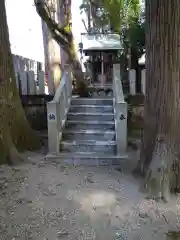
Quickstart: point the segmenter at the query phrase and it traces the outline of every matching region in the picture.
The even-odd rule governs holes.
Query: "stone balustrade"
[[[113,67],[113,89],[114,101],[115,121],[116,136],[117,146],[117,155],[121,155],[124,153],[126,153],[127,147],[127,103],[124,101],[124,97],[122,85],[120,74],[120,64],[114,64]]]
[[[48,147],[49,153],[54,154],[58,154],[60,150],[60,142],[62,135],[62,131],[63,131],[69,109],[71,103],[72,91],[72,75],[69,67],[65,65],[65,69],[62,75],[62,78],[59,86],[57,90],[56,91],[54,98],[51,102],[47,103],[47,111],[48,131]]]

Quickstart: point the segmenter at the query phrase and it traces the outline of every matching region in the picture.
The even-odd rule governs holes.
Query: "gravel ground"
[[[139,240],[143,239],[148,240],[162,240],[166,239],[165,234],[170,230],[176,230],[180,229],[180,202],[178,196],[173,198],[168,204],[155,202],[155,201],[146,199],[144,195],[139,192],[139,182],[131,176],[122,172],[106,167],[80,167],[64,166],[58,163],[45,160],[41,155],[33,154],[26,163],[15,167],[1,166],[0,171],[0,240],[56,240],[60,239],[65,240],[121,240]]]

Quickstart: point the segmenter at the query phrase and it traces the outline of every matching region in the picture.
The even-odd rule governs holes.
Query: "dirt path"
[[[0,240],[54,240],[58,239],[67,240],[81,240],[108,240],[115,239],[122,240],[129,239],[138,240],[143,239],[148,240],[165,239],[165,233],[170,229],[180,228],[179,218],[180,214],[179,207],[179,198],[172,199],[170,203],[166,204],[160,203],[145,199],[143,195],[138,191],[139,185],[137,180],[116,170],[104,167],[99,168],[67,167],[57,163],[49,163],[37,156],[32,156],[32,161],[21,166],[11,168],[6,166],[0,167],[0,192],[1,196],[0,205]]]

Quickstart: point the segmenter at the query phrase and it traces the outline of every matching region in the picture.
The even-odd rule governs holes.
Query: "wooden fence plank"
[[[23,71],[22,71],[19,73],[21,85],[21,92],[22,90],[21,94],[24,95],[28,95],[28,85],[27,76],[27,72]]]
[[[44,72],[40,70],[44,69],[43,68],[41,63],[37,61],[20,56],[12,54],[13,56],[13,61],[16,79],[16,84],[20,94],[25,95],[39,95],[45,94],[44,74]],[[36,77],[37,75],[37,80],[39,83],[39,91],[37,91],[36,81]]]
[[[36,87],[35,76],[33,71],[29,71],[27,72],[28,80],[28,89],[29,87],[28,91],[29,95],[35,95],[36,93]]]
[[[40,95],[45,93],[45,89],[44,76],[44,72],[43,71],[39,71],[38,73],[38,77],[39,89],[39,93]]]

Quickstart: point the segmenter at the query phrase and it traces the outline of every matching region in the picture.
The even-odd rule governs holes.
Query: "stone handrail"
[[[62,136],[62,132],[66,121],[68,111],[71,103],[72,91],[72,76],[68,67],[66,67],[63,73],[60,84],[57,89],[54,98],[51,102],[47,103],[47,111],[48,131],[48,147],[49,153],[58,154],[60,150],[60,141]]]
[[[126,152],[127,148],[127,104],[124,100],[124,96],[121,79],[120,74],[120,64],[114,64],[113,67],[113,88],[114,102],[115,122],[116,135],[117,147],[117,155],[121,155]]]

